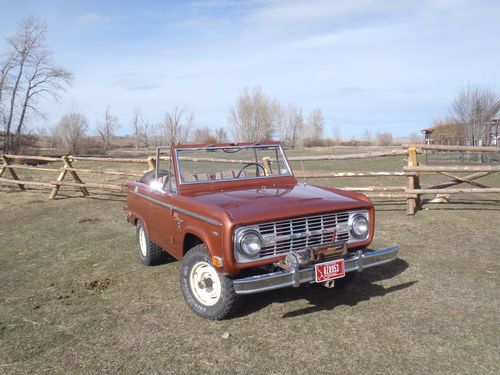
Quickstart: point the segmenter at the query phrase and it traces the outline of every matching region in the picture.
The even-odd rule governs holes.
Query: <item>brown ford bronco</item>
[[[341,286],[352,280],[357,272],[392,261],[397,258],[398,246],[376,251],[366,249],[373,237],[375,216],[373,204],[366,196],[333,188],[297,183],[281,145],[275,141],[257,144],[180,145],[157,148],[156,169],[148,172],[137,181],[127,183],[127,220],[136,227],[138,256],[145,265],[159,264],[168,256],[181,260],[180,285],[187,304],[196,314],[209,319],[224,319],[236,310],[240,296],[308,283],[321,283],[328,287]]]

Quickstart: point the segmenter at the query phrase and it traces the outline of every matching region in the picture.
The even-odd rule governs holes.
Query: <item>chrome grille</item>
[[[258,225],[258,229],[264,241],[260,254],[260,258],[269,257],[285,254],[292,250],[301,250],[307,247],[331,244],[341,242],[348,242],[349,238],[348,226],[349,212],[343,212],[341,213],[332,213],[264,223]],[[334,239],[334,229],[336,229],[336,235]]]

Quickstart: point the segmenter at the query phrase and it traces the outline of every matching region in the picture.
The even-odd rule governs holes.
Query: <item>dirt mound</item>
[[[116,281],[110,278],[102,278],[104,279],[88,281],[84,282],[84,288],[88,290],[92,290],[97,293],[101,293],[104,291],[111,285]]]

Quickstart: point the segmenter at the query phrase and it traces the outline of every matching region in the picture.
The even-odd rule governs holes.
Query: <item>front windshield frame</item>
[[[281,144],[278,143],[274,144],[270,144],[224,145],[212,145],[196,147],[198,146],[190,147],[174,147],[177,179],[179,185],[191,185],[202,184],[223,183],[261,179],[268,179],[288,177],[294,177],[293,171],[290,166],[289,162]],[[233,155],[238,155],[238,151],[246,149],[258,149],[266,148],[270,149],[275,148],[285,165],[288,172],[286,173],[274,175],[267,175],[232,178],[213,179],[198,181],[185,181],[183,178],[181,161],[182,155],[179,153],[183,151],[214,150],[221,150],[226,149],[235,151],[229,151]],[[203,159],[201,156],[196,159]]]

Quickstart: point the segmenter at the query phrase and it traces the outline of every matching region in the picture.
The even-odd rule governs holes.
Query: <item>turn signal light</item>
[[[221,257],[216,256],[212,256],[212,262],[214,266],[218,268],[222,268],[223,266],[223,261]]]

